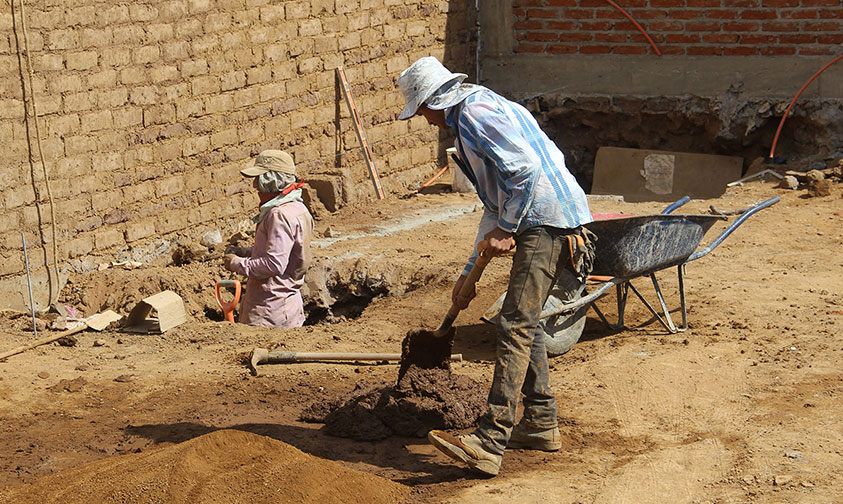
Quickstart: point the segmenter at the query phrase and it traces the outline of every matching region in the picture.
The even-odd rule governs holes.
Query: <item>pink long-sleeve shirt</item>
[[[296,200],[273,207],[256,227],[255,243],[250,258],[236,257],[231,262],[232,270],[248,278],[245,295],[241,304],[240,323],[269,327],[286,328],[303,326],[305,318],[300,290],[304,282],[304,275],[311,261],[310,244],[313,228],[313,220],[304,204]]]

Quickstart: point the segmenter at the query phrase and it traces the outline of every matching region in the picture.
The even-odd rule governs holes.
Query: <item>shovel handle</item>
[[[458,294],[459,296],[463,297],[467,296],[473,292],[476,283],[481,276],[491,257],[486,255],[485,252],[488,246],[488,241],[483,240],[477,244],[478,257],[476,261],[463,283]],[[441,337],[445,335],[452,325],[461,310],[457,305],[452,303],[452,304],[443,321],[439,328],[434,331],[433,335],[436,337]],[[513,248],[515,244],[513,239]]]
[[[216,282],[215,289],[215,293],[216,299],[223,312],[225,321],[234,322],[233,312],[239,301],[241,293],[241,283],[237,280],[221,280]],[[231,302],[223,302],[220,293],[220,287],[234,287],[235,291],[234,300]]]

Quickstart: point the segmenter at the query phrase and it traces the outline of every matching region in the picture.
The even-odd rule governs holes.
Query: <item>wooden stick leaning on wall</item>
[[[343,67],[337,67],[336,72],[337,78],[340,82],[348,109],[358,138],[360,142],[374,188],[378,199],[384,199],[384,194],[379,175],[373,159],[373,156],[360,119]]]

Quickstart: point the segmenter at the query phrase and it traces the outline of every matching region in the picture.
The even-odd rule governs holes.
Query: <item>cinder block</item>
[[[81,121],[81,132],[88,132],[99,131],[99,130],[112,128],[113,124],[112,115],[110,110],[103,110],[105,111],[100,111],[84,114],[80,117]]]
[[[248,87],[250,88],[241,89],[234,92],[233,97],[235,108],[240,108],[258,103],[260,99],[260,90],[256,87]]]
[[[86,70],[97,67],[98,61],[98,53],[93,51],[85,51],[81,52],[69,53],[66,56],[66,66],[68,70]]]
[[[111,48],[103,48],[100,52],[100,64],[104,67],[108,66],[115,67],[122,67],[129,64],[131,61],[131,53],[129,49],[109,47]]]
[[[80,124],[80,120],[78,114],[67,114],[45,118],[48,135],[63,136],[69,133],[79,132]]]
[[[221,87],[222,91],[228,91],[241,88],[245,86],[247,82],[246,79],[246,74],[242,71],[237,70],[221,75]]]
[[[159,102],[157,87],[151,86],[139,86],[131,89],[129,93],[129,102],[136,105],[152,105]]]
[[[86,74],[86,81],[89,89],[109,89],[115,87],[118,75],[116,71],[110,68],[102,71]]]
[[[74,93],[81,91],[83,89],[81,77],[78,75],[63,74],[65,75],[60,75],[49,81],[49,88],[54,92],[61,93],[65,93],[69,92]]]
[[[218,149],[225,146],[234,144],[238,142],[238,133],[236,128],[230,128],[216,133],[215,133],[210,136],[210,146],[214,149]]]
[[[156,66],[149,70],[149,76],[152,82],[158,84],[168,81],[174,81],[180,78],[180,73],[177,67],[172,65]]]
[[[125,240],[124,233],[117,229],[99,229],[94,234],[96,250],[101,250],[116,246],[125,244]]]
[[[214,76],[201,76],[195,78],[190,81],[193,95],[195,96],[216,93],[220,91],[220,83],[218,78]]]
[[[155,228],[153,222],[146,220],[138,222],[131,222],[128,224],[124,233],[125,241],[129,243],[151,236],[155,233]]]
[[[322,33],[322,22],[318,19],[307,19],[299,22],[299,27],[298,32],[299,36],[304,37],[319,35]]]
[[[91,236],[84,234],[76,238],[69,240],[64,240],[59,244],[60,254],[62,257],[73,258],[85,255],[91,252],[94,247],[94,242]]]
[[[97,150],[96,140],[94,137],[86,136],[71,136],[64,139],[65,150],[64,150],[66,155],[71,156],[93,152]]]
[[[182,145],[182,156],[192,156],[207,151],[210,145],[210,140],[208,136],[199,136],[201,137],[190,138],[186,139]]]
[[[142,124],[143,120],[143,109],[139,107],[124,107],[114,110],[112,113],[114,127],[119,128],[126,128]]]

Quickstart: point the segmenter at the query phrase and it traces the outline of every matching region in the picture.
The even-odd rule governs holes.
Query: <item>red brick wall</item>
[[[830,55],[839,53],[843,38],[843,2],[839,0],[614,0],[643,26],[663,54],[674,55],[731,56],[771,55]],[[515,52],[561,54],[649,54],[654,52],[647,40],[623,14],[606,0],[515,0],[513,4]]]

